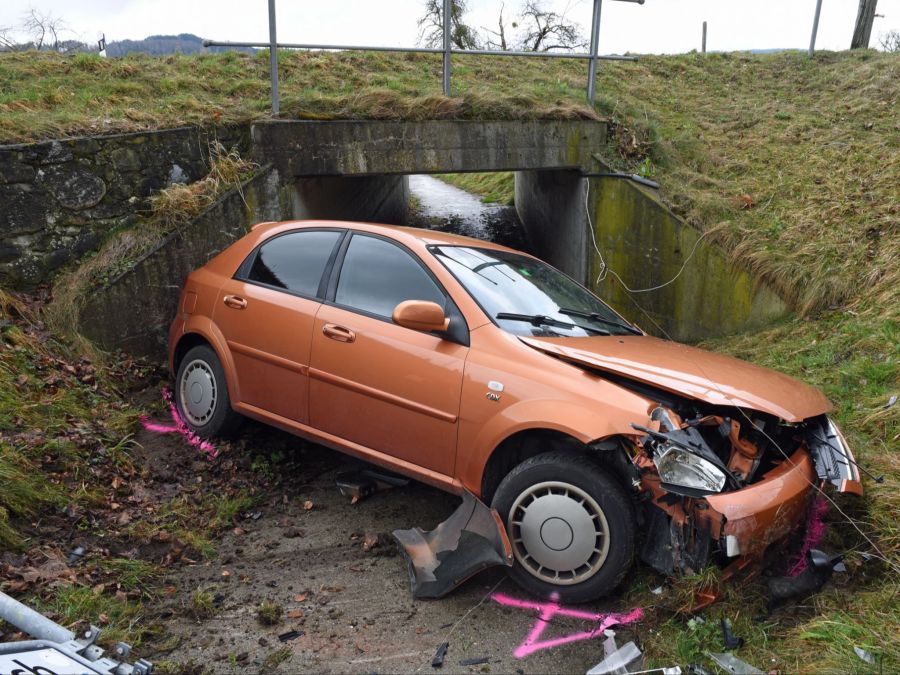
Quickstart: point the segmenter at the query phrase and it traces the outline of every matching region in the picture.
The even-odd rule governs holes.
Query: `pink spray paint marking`
[[[163,388],[162,393],[163,399],[167,403],[174,425],[166,425],[150,422],[146,416],[141,416],[141,423],[145,429],[158,433],[180,433],[190,445],[204,452],[211,461],[220,454],[214,445],[196,436],[187,426],[181,418],[176,407],[171,393],[168,388]]]
[[[810,550],[814,548],[822,541],[827,527],[824,518],[828,510],[828,503],[823,497],[817,497],[811,506],[808,514],[805,538],[797,560],[788,572],[788,577],[795,577],[801,574],[808,567],[807,555]]]
[[[645,612],[640,608],[636,608],[626,613],[616,613],[602,614],[561,608],[556,594],[552,595],[549,603],[539,603],[520,600],[499,593],[492,595],[492,600],[505,606],[538,611],[538,616],[529,633],[524,640],[513,652],[514,657],[521,659],[538,651],[568,644],[602,635],[605,630],[614,625],[625,625],[633,623],[643,618]],[[549,623],[556,615],[597,622],[596,626],[589,631],[583,631],[545,640],[539,640]]]

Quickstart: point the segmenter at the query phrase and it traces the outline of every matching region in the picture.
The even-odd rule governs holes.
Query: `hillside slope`
[[[761,667],[777,659],[794,671],[857,671],[864,666],[852,649],[860,645],[882,657],[885,672],[900,668],[900,650],[893,635],[900,621],[896,567],[900,562],[900,405],[889,401],[900,392],[900,115],[900,55],[860,51],[852,53],[819,53],[812,62],[800,53],[690,55],[642,58],[638,63],[603,63],[599,71],[597,109],[584,106],[585,64],[458,57],[454,62],[454,99],[440,96],[440,59],[422,55],[289,53],[281,61],[284,116],[311,119],[350,118],[498,118],[557,117],[608,118],[616,127],[605,156],[618,166],[660,180],[665,201],[743,264],[775,284],[797,309],[798,318],[761,333],[717,341],[707,346],[786,371],[822,388],[836,406],[835,415],[865,465],[886,478],[880,486],[867,479],[865,500],[839,502],[855,525],[833,510],[827,548],[847,551],[852,574],[794,612],[780,615],[761,627],[750,620],[764,605],[758,585],[745,594],[735,592],[711,614],[731,617],[750,643],[741,656]],[[266,117],[268,106],[267,53],[102,59],[86,55],[0,54],[0,142],[27,141],[83,133],[101,133],[186,124],[222,124]],[[681,617],[661,609],[650,623],[658,633],[644,644],[652,661],[660,665],[694,660],[717,644],[713,629],[688,631]],[[639,579],[628,597],[651,608],[660,602]],[[888,563],[873,562],[860,553],[882,555]]]

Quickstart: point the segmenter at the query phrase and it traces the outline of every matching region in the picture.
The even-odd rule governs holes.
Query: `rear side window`
[[[335,298],[335,303],[383,317],[389,318],[398,304],[406,300],[423,300],[435,302],[446,310],[444,294],[424,269],[408,252],[396,245],[375,237],[354,235],[350,242],[342,265]]]
[[[334,247],[341,235],[340,231],[304,231],[290,233],[276,237],[261,246],[247,276],[247,280],[271,286],[309,297],[316,297],[322,276]]]

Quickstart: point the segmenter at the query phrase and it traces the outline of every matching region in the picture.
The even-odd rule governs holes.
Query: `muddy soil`
[[[583,672],[603,658],[602,637],[540,651],[519,661],[511,653],[525,639],[535,621],[535,612],[501,606],[490,598],[494,592],[528,598],[500,569],[485,570],[443,600],[419,601],[412,599],[406,565],[389,533],[394,529],[418,526],[429,530],[455,510],[459,499],[417,483],[376,494],[353,505],[335,487],[336,474],[362,465],[340,454],[257,424],[247,424],[229,451],[210,463],[192,461],[193,481],[203,483],[205,474],[218,474],[224,462],[243,486],[257,479],[266,499],[250,513],[240,516],[234,529],[224,534],[215,556],[203,562],[175,567],[165,583],[178,590],[164,601],[163,620],[167,634],[162,642],[141,651],[149,660],[204,667],[214,672],[429,672],[436,649],[443,641],[451,644],[441,672]],[[267,478],[262,472],[234,470],[238,451],[263,456],[272,447],[288,455]],[[199,589],[213,592],[217,608],[214,616],[201,622],[188,615],[192,594]],[[592,623],[556,617],[541,638],[546,639],[593,629]],[[284,609],[278,625],[262,625],[256,611],[263,600]],[[147,452],[163,441],[167,457],[177,438],[146,435],[141,439]],[[623,609],[614,601],[579,608],[597,613]],[[459,661],[486,657],[488,662],[465,667]],[[277,636],[296,630],[300,636],[282,643]],[[620,643],[637,637],[624,628],[619,633]],[[182,451],[187,455],[196,452],[185,444]]]

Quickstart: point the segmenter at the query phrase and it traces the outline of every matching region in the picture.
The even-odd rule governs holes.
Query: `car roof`
[[[383,234],[391,238],[409,243],[416,241],[429,245],[465,246],[504,251],[528,255],[521,251],[487,241],[456,234],[419,228],[362,222],[333,220],[322,220],[316,219],[258,223],[251,228],[264,239],[272,231],[282,231],[290,229],[325,227],[337,227],[360,231]]]

